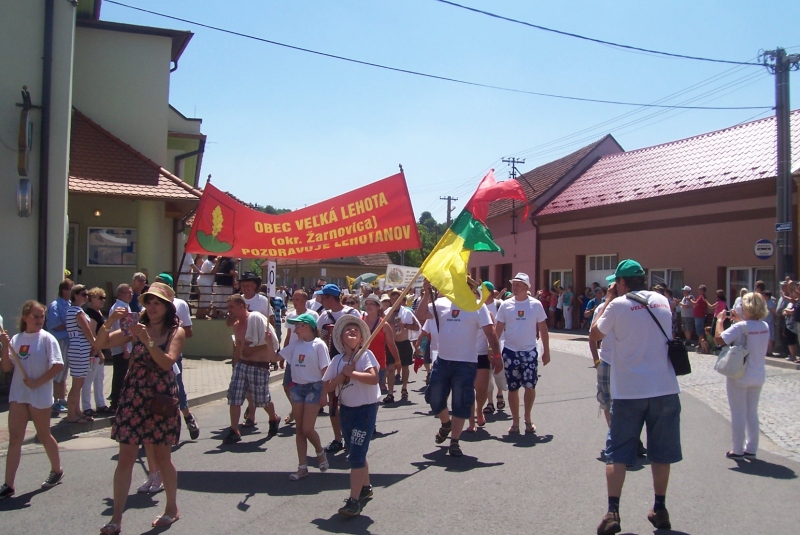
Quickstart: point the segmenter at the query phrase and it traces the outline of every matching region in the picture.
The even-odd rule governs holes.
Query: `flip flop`
[[[532,434],[536,432],[536,426],[531,422],[526,422],[525,425],[525,433],[528,434]]]
[[[121,533],[121,529],[120,529],[119,525],[112,523],[108,523],[100,528],[101,535],[115,535]]]
[[[173,518],[168,515],[160,515],[151,523],[152,527],[165,527],[170,525],[176,522],[180,519],[179,515]]]
[[[512,425],[508,430],[508,434],[518,434],[520,433],[520,429],[518,425]]]

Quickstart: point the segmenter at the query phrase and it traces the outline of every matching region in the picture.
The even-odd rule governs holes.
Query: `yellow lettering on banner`
[[[355,217],[364,213],[370,212],[389,204],[384,192],[379,193],[340,207],[341,218],[344,219]]]
[[[259,221],[255,221],[254,226],[255,232],[260,233],[264,233],[268,234],[275,233],[288,233],[292,231],[290,222],[278,223],[264,223]]]
[[[315,215],[294,221],[297,230],[308,230],[338,222],[338,218],[334,209],[332,208],[327,212],[322,212],[321,214]]]

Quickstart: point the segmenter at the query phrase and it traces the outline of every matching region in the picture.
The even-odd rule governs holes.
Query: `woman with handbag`
[[[131,326],[129,335],[120,330],[109,333],[107,327],[126,316],[129,312],[122,308],[115,309],[98,334],[97,345],[102,348],[133,342],[129,366],[120,395],[111,436],[120,443],[117,467],[114,476],[114,506],[111,520],[100,529],[104,535],[120,533],[122,517],[131,483],[133,465],[137,459],[139,444],[151,444],[157,465],[161,473],[166,496],[166,506],[163,514],[152,523],[153,528],[167,526],[180,519],[176,503],[177,483],[177,472],[171,460],[171,448],[178,444],[180,433],[180,416],[177,397],[178,389],[173,368],[184,347],[185,337],[173,304],[174,292],[168,285],[156,281],[139,298],[144,309],[137,324]]]
[[[735,324],[723,331],[723,325],[728,314],[723,310],[717,317],[715,340],[719,346],[732,345],[742,339],[748,353],[744,361],[744,368],[740,377],[736,378],[728,376],[726,385],[729,404],[731,410],[732,450],[726,453],[726,457],[733,459],[754,458],[758,450],[759,434],[758,405],[761,390],[765,380],[765,357],[769,339],[769,326],[762,320],[767,314],[766,303],[761,295],[752,291],[742,296],[742,319],[734,309],[730,313]]]

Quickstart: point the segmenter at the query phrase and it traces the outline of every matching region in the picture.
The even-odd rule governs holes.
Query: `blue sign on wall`
[[[768,259],[772,257],[774,253],[774,244],[770,240],[762,239],[757,241],[754,248],[754,252],[756,257],[762,260]]]

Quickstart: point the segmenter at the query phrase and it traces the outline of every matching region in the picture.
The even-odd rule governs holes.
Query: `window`
[[[587,256],[586,286],[590,286],[594,281],[602,286],[607,287],[606,277],[613,273],[618,263],[618,255],[614,254],[609,254],[605,255],[597,255]]]
[[[488,281],[489,279],[489,267],[487,266],[481,266],[479,269],[479,277],[481,281]]]
[[[750,291],[754,291],[755,282],[759,280],[764,281],[766,286],[766,290],[776,295],[775,284],[775,273],[774,268],[768,267],[735,267],[733,268],[728,268],[727,283],[727,295],[730,303],[733,303],[740,294],[741,289],[746,288]]]
[[[553,287],[556,281],[559,281],[561,287],[565,289],[569,286],[573,286],[573,277],[572,270],[550,270],[549,275],[549,283],[548,290]]]
[[[684,285],[682,269],[656,268],[649,269],[649,287],[651,288],[657,285],[661,285],[672,290],[673,295],[680,295],[681,290]]]

